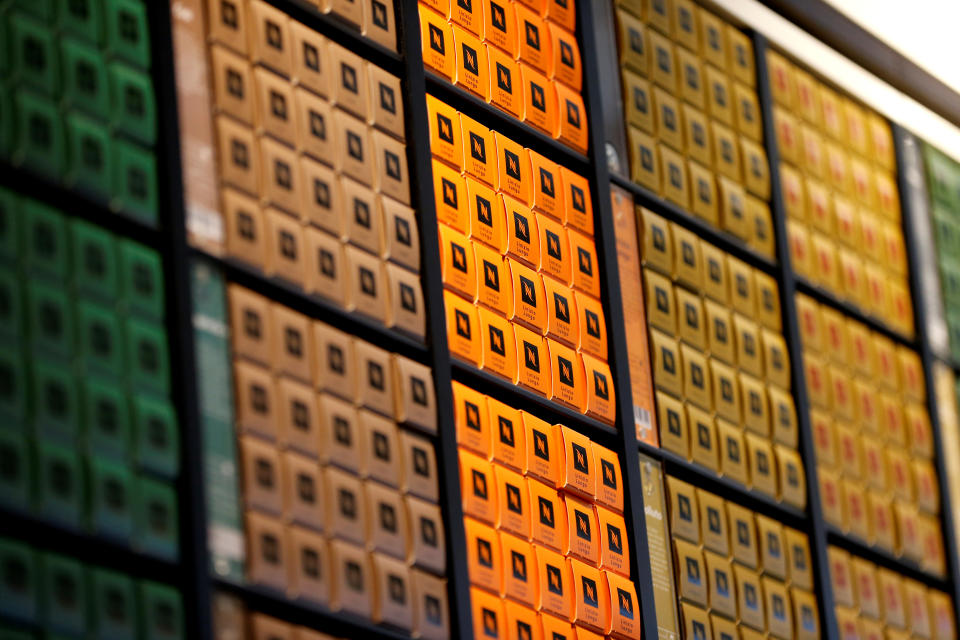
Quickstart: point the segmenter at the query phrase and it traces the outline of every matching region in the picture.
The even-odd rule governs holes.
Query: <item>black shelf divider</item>
[[[452,363],[446,333],[446,319],[444,311],[438,224],[433,193],[432,157],[426,101],[428,83],[422,55],[419,14],[416,3],[397,0],[395,4],[404,62],[403,75],[407,97],[405,111],[408,150],[408,164],[411,168],[411,192],[414,208],[418,212],[421,236],[421,273],[427,317],[427,332],[433,372],[438,418],[438,462],[440,482],[440,500],[447,536],[447,572],[451,637],[472,638],[473,624],[464,517],[459,478],[459,461],[452,392]]]
[[[252,290],[308,316],[315,320],[319,320],[378,346],[422,363],[428,363],[429,355],[425,344],[418,339],[388,328],[373,320],[352,312],[347,311],[317,295],[307,293],[297,286],[277,277],[269,276],[237,259],[214,256],[200,249],[191,249],[192,254],[214,263],[227,275],[229,280]]]
[[[917,348],[920,353],[926,387],[926,405],[933,437],[934,461],[939,487],[940,506],[939,511],[948,579],[944,588],[952,598],[955,617],[960,610],[960,551],[952,513],[953,503],[945,456],[937,403],[934,365],[936,361],[927,333],[921,330]],[[914,317],[914,325],[919,328],[924,326],[923,313],[928,307],[924,298],[924,288],[921,283],[922,271],[918,255],[918,240],[913,222],[915,216],[922,215],[923,211],[913,211],[912,203],[919,199],[913,196],[918,190],[925,190],[922,181],[912,181],[911,176],[922,176],[921,162],[915,138],[899,125],[891,123],[897,167],[897,186],[901,201],[902,212],[901,219],[909,264],[910,286]]]
[[[589,162],[587,156],[532,127],[523,123],[495,106],[453,85],[441,76],[432,71],[426,70],[427,92],[431,94],[492,130],[502,134],[521,145],[535,150],[554,162],[585,175],[589,170]]]
[[[589,116],[589,176],[592,202],[596,212],[595,235],[601,280],[607,285],[600,289],[606,316],[610,357],[609,363],[616,393],[617,410],[616,427],[621,440],[617,449],[621,460],[625,499],[624,520],[631,536],[630,574],[636,585],[643,637],[649,639],[660,637],[657,620],[650,552],[646,524],[637,432],[635,426],[628,357],[627,341],[619,276],[619,270],[611,191],[611,179],[606,156],[606,130],[602,106],[604,94],[597,80],[603,71],[598,52],[604,38],[610,36],[606,31],[603,11],[608,8],[593,0],[579,0],[576,7],[583,65],[586,112]]]
[[[776,261],[758,252],[736,237],[689,213],[677,205],[662,198],[643,186],[617,174],[611,174],[610,181],[633,194],[635,202],[672,222],[677,223],[694,232],[702,239],[769,275],[776,275],[778,268]]]
[[[819,303],[831,307],[864,324],[872,331],[880,334],[901,345],[906,346],[912,349],[919,350],[919,341],[905,336],[875,317],[867,314],[857,306],[841,299],[825,289],[810,282],[801,276],[795,275],[796,287],[798,292],[809,296]]]
[[[171,389],[180,428],[181,469],[177,484],[180,509],[181,596],[184,608],[185,636],[199,640],[212,640],[214,636],[212,620],[212,591],[206,510],[205,474],[202,465],[204,454],[198,399],[191,288],[191,255],[187,242],[186,217],[181,159],[177,91],[173,55],[173,19],[174,3],[147,2],[153,64],[152,73],[158,105],[158,133],[156,146],[161,224],[164,231],[161,245],[164,257],[168,340],[171,352]]]
[[[799,450],[803,461],[807,490],[807,532],[814,572],[814,592],[817,597],[820,622],[820,635],[827,640],[836,640],[839,636],[835,612],[827,549],[827,536],[817,476],[816,453],[810,422],[802,344],[795,301],[798,284],[793,270],[786,227],[786,211],[778,171],[780,160],[773,114],[773,97],[766,61],[768,42],[761,34],[753,33],[752,38],[756,64],[758,100],[761,106],[765,152],[771,169],[771,206],[780,268],[777,279],[786,340],[790,349],[792,390],[799,432]]]

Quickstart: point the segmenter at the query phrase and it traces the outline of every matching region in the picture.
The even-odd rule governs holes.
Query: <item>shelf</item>
[[[268,588],[251,585],[243,585],[214,576],[213,581],[216,588],[241,599],[248,609],[271,616],[292,624],[308,627],[334,637],[349,638],[364,638],[364,640],[398,640],[411,638],[410,632],[376,624],[369,619],[341,611],[335,612],[324,606],[300,600],[293,600],[286,597],[283,592]]]
[[[211,261],[223,270],[228,281],[236,283],[308,316],[312,319],[321,321],[373,344],[423,364],[430,364],[427,347],[420,340],[385,327],[375,321],[344,310],[319,296],[306,293],[298,287],[279,278],[265,275],[257,269],[232,258],[214,256],[200,249],[192,249],[193,254],[200,259]]]
[[[181,587],[183,582],[183,570],[179,561],[162,559],[142,553],[123,545],[69,526],[49,522],[33,515],[0,507],[0,521],[3,525],[2,537],[12,538],[28,544],[37,551],[61,554],[72,557],[86,564],[129,574],[137,578],[147,579]]]
[[[453,380],[463,383],[514,408],[526,410],[532,407],[531,413],[549,422],[563,424],[606,445],[610,444],[618,433],[615,427],[580,413],[494,375],[475,368],[471,365],[454,360],[451,364]]]
[[[360,30],[344,19],[333,13],[321,13],[317,8],[316,3],[305,0],[265,0],[270,4],[282,10],[292,18],[302,23],[358,55],[398,77],[402,76],[404,72],[401,55],[362,36]],[[400,23],[400,15],[396,14],[396,24]],[[398,45],[400,41],[400,35],[398,30]],[[419,34],[416,39],[419,43]]]
[[[14,192],[21,198],[33,199],[57,209],[69,217],[80,218],[114,233],[160,251],[163,239],[161,230],[123,214],[112,210],[104,202],[100,202],[77,191],[72,191],[58,182],[37,173],[25,167],[16,167],[4,160],[0,160],[0,186]]]
[[[923,583],[928,586],[944,591],[950,591],[950,585],[947,579],[938,577],[929,573],[910,560],[896,556],[884,550],[872,546],[864,542],[845,534],[833,526],[827,524],[827,540],[829,544],[839,547],[857,556],[868,560],[882,567],[886,568]]]
[[[670,451],[640,442],[639,447],[640,452],[662,462],[666,473],[725,499],[777,520],[794,528],[807,531],[809,517],[805,511],[779,501],[767,495],[751,489],[729,478],[724,477],[707,468],[689,461],[681,456]]]
[[[873,331],[881,334],[897,343],[908,347],[919,352],[919,344],[917,340],[906,337],[874,317],[866,314],[859,307],[839,299],[833,294],[818,286],[811,283],[799,275],[795,275],[797,292],[810,296],[818,302],[834,308],[864,324]]]
[[[646,188],[618,175],[611,175],[611,182],[633,194],[635,203],[647,208],[655,213],[696,233],[698,237],[769,275],[777,275],[779,271],[778,262],[761,254],[736,237],[692,215],[679,206],[665,200]]]
[[[427,69],[426,74],[427,93],[440,99],[454,108],[492,130],[504,135],[520,145],[534,150],[550,160],[576,172],[585,177],[589,177],[592,173],[587,156],[527,125],[494,106],[455,86],[441,76]]]

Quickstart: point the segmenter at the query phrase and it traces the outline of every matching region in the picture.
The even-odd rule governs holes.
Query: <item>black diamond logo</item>
[[[496,63],[497,75],[497,84],[500,89],[508,93],[512,93],[512,81],[510,69],[498,62]]]
[[[484,500],[488,499],[487,477],[481,472],[477,470],[472,470],[472,478],[473,494],[478,497]]]
[[[484,282],[486,287],[494,291],[498,292],[500,291],[499,280],[499,272],[494,264],[486,260],[483,261],[484,267]]]
[[[466,71],[476,76],[479,72],[478,65],[478,55],[476,50],[464,43],[462,45],[462,50],[463,64]]]
[[[441,55],[445,55],[445,47],[443,31],[438,27],[430,23],[429,27],[430,41],[430,45],[432,49]]]
[[[566,297],[559,293],[554,292],[555,314],[559,321],[565,324],[569,324],[569,306]]]
[[[471,330],[469,316],[464,312],[459,309],[455,310],[456,326],[456,331],[458,335],[467,340],[471,340]]]
[[[521,275],[519,278],[521,286],[521,299],[523,303],[532,307],[536,307],[537,303],[536,296],[536,292],[533,281]]]
[[[538,27],[534,24],[528,21],[525,21],[525,32],[527,45],[538,51],[540,50],[540,35]]]
[[[534,345],[524,340],[524,345],[525,367],[530,370],[536,373],[540,373],[539,358],[539,349]]]
[[[395,236],[398,242],[406,246],[411,246],[411,240],[410,225],[408,221],[399,217],[395,219]]]
[[[488,331],[491,352],[501,356],[505,356],[505,350],[504,335],[502,331],[492,325],[488,325],[489,333]]]
[[[548,499],[541,497],[538,499],[540,523],[552,529],[555,525],[553,504]]]
[[[345,63],[341,63],[341,83],[343,87],[352,93],[357,94],[358,92],[357,75],[356,69]]]
[[[574,384],[572,364],[570,360],[558,355],[557,359],[559,367],[559,379],[562,385],[573,388]]]
[[[605,401],[609,399],[607,379],[605,375],[598,371],[593,371],[594,385],[594,391],[596,396],[600,399]]]
[[[482,163],[486,163],[485,142],[483,138],[475,133],[471,132],[470,134],[471,146],[471,156],[476,160]]]
[[[375,278],[373,272],[364,267],[359,267],[361,290],[363,294],[372,297],[376,297],[376,287]]]

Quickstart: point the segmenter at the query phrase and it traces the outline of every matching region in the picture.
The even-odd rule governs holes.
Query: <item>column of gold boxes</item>
[[[845,639],[876,640],[907,640],[911,638],[929,640],[955,640],[957,636],[952,601],[948,594],[932,588],[835,547],[828,547],[828,560],[839,637]]]
[[[477,638],[599,638],[601,633],[622,640],[641,638],[640,609],[634,584],[630,579],[630,551],[623,513],[624,487],[618,455],[565,425],[553,425],[456,382],[453,389],[467,549],[474,626]]]
[[[399,80],[260,0],[236,1],[229,16],[221,3],[209,2],[211,88],[226,254],[344,308],[415,336],[424,336],[425,316],[419,274],[419,236],[416,216],[411,208],[402,96]]]
[[[774,101],[773,111],[780,157],[779,175],[783,196],[793,269],[812,283],[849,302],[908,337],[914,333],[906,251],[903,237],[892,135],[889,125],[880,115],[842,95],[773,50],[769,50],[766,59]]]
[[[797,423],[791,391],[790,356],[782,331],[778,286],[775,279],[699,239],[694,233],[643,208],[638,208],[643,273],[661,446],[714,471],[801,509],[806,503],[804,467],[797,451]]]
[[[576,3],[570,0],[419,0],[419,11],[424,64],[431,71],[447,81],[539,131],[582,153],[586,153],[588,142],[587,116],[582,98],[582,64],[576,36]]]
[[[936,575],[945,573],[945,559],[941,533],[939,484],[934,464],[933,432],[926,406],[925,378],[919,354],[869,329],[861,323],[806,296],[797,295],[796,305],[803,346],[804,366],[824,520],[851,535],[894,554],[905,556]]]
[[[304,0],[308,4],[315,7],[321,13],[328,13],[338,17],[366,38],[392,51],[397,51],[397,31],[393,0]]]
[[[622,87],[632,180],[719,228],[736,236],[765,256],[775,256],[775,240],[768,201],[770,197],[769,163],[764,149],[761,115],[758,102],[752,43],[745,33],[692,1],[650,2],[638,0],[617,0],[617,18]]]
[[[775,638],[782,640],[815,640],[820,637],[817,600],[813,592],[813,574],[807,536],[774,520],[672,477],[667,477],[672,547],[684,637],[698,639],[731,637],[752,640]]]
[[[279,590],[291,598],[309,601],[410,630],[416,625],[425,637],[443,638],[447,634],[446,610],[431,618],[414,605],[423,594],[445,592],[446,551],[443,520],[439,506],[436,455],[432,442],[414,431],[436,433],[436,409],[431,369],[361,341],[236,285],[229,286],[229,298],[239,462],[245,518],[247,573],[250,582]]]

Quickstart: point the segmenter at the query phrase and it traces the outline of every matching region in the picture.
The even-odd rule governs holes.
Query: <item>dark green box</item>
[[[142,552],[173,560],[178,556],[178,516],[177,497],[172,485],[140,475],[137,482],[137,499],[135,509],[135,543]]]
[[[44,26],[50,25],[55,15],[54,4],[54,0],[12,0],[11,4],[12,8],[29,13],[46,24]]]
[[[37,445],[37,494],[36,507],[39,516],[49,521],[72,527],[79,527],[82,519],[85,491],[83,474],[77,449],[42,442]]]
[[[135,640],[137,626],[134,583],[131,578],[123,574],[96,568],[90,571],[90,585],[92,593],[92,637],[98,640]]]
[[[117,460],[125,460],[130,449],[131,435],[131,417],[127,394],[119,388],[115,381],[108,382],[89,377],[83,381],[83,424],[88,449],[92,455],[105,457]]]
[[[20,346],[14,346],[0,349],[0,429],[6,428],[17,431],[26,431],[26,417],[28,390],[29,387],[23,355]]]
[[[162,326],[128,317],[126,324],[126,351],[128,364],[127,378],[134,387],[164,395],[168,395],[170,385],[169,356],[166,336]]]
[[[164,313],[164,290],[163,271],[159,254],[154,250],[129,240],[120,240],[121,290],[129,312],[158,320],[162,320]]]
[[[14,81],[30,87],[53,97],[59,93],[59,70],[58,51],[55,32],[47,25],[18,10],[9,16],[9,31],[13,68],[12,77]],[[42,4],[31,0],[29,4]]]
[[[40,590],[45,629],[50,632],[56,632],[81,636],[86,630],[88,605],[85,572],[83,565],[75,559],[60,555],[45,553],[40,556]]]
[[[141,625],[140,636],[141,640],[179,640],[184,637],[184,627],[182,601],[180,595],[175,589],[149,581],[145,581],[138,585],[139,589],[140,621]]]
[[[26,510],[29,506],[31,498],[32,474],[32,462],[25,435],[12,430],[0,430],[0,505],[5,507]]]
[[[131,539],[133,531],[133,510],[136,497],[133,493],[132,473],[126,464],[105,459],[94,459],[89,461],[88,475],[89,481],[89,522],[92,532],[97,535],[128,543]]]
[[[66,125],[67,129],[68,161],[64,178],[67,185],[102,201],[108,200],[112,187],[112,177],[113,173],[111,164],[113,160],[112,139],[105,125],[78,113],[73,113],[68,116]]]
[[[36,622],[38,611],[38,580],[36,559],[33,550],[26,545],[8,539],[0,538],[0,617],[27,622]]]
[[[12,341],[20,339],[23,335],[23,323],[24,313],[20,277],[14,269],[0,268],[0,338]]]
[[[67,273],[69,248],[67,226],[64,216],[57,210],[33,200],[25,199],[21,201],[22,218],[24,233],[25,264],[30,271],[60,279],[66,278]]]
[[[72,356],[74,348],[74,318],[67,296],[56,286],[34,281],[27,289],[26,302],[28,329],[32,346],[38,354],[67,360]]]
[[[69,37],[62,39],[61,48],[63,63],[63,98],[65,106],[72,109],[78,109],[105,120],[110,106],[110,91],[106,63],[102,54],[95,45]]]
[[[139,394],[134,400],[134,416],[135,450],[136,462],[139,468],[169,478],[175,478],[179,471],[179,437],[175,412],[169,401],[150,397]]]
[[[0,188],[0,261],[14,261],[20,256],[20,230],[21,226],[20,199],[15,193],[7,189]]]
[[[0,640],[34,640],[34,636],[30,633],[10,627],[9,628],[0,624]],[[47,640],[54,640],[53,637]]]
[[[150,46],[145,3],[141,0],[104,0],[106,15],[107,46],[112,55],[125,60],[142,68],[148,68],[150,64]]]
[[[59,22],[61,29],[99,45],[103,39],[103,19],[102,0],[58,0],[59,10]]]
[[[125,134],[148,146],[152,146],[156,139],[156,109],[154,93],[150,75],[119,62],[110,63],[109,70],[111,89],[111,117],[113,126]]]
[[[70,368],[56,362],[48,362],[34,357],[31,363],[32,371],[32,388],[34,428],[38,438],[54,438],[69,446],[74,446],[78,435],[80,408],[75,378]]]
[[[79,219],[73,219],[70,223],[72,272],[77,289],[81,292],[106,301],[116,300],[119,282],[116,243],[113,235],[97,226]]]
[[[124,374],[123,341],[121,333],[122,319],[117,312],[96,302],[90,301],[81,301],[77,307],[77,320],[79,347],[79,353],[83,367],[83,372],[87,375],[97,374],[119,380]]]
[[[36,171],[58,178],[63,174],[65,160],[65,136],[62,125],[60,112],[51,100],[22,90],[16,94],[16,110],[15,130],[18,134],[14,157],[16,162],[20,162]]]
[[[114,206],[146,224],[155,225],[157,220],[158,195],[156,174],[157,170],[155,157],[153,153],[125,140],[115,138],[113,147],[115,152],[114,165]]]
[[[12,154],[14,146],[14,112],[12,104],[13,90],[3,81],[4,73],[2,69],[4,53],[6,45],[3,22],[0,18],[0,157],[7,158]]]

